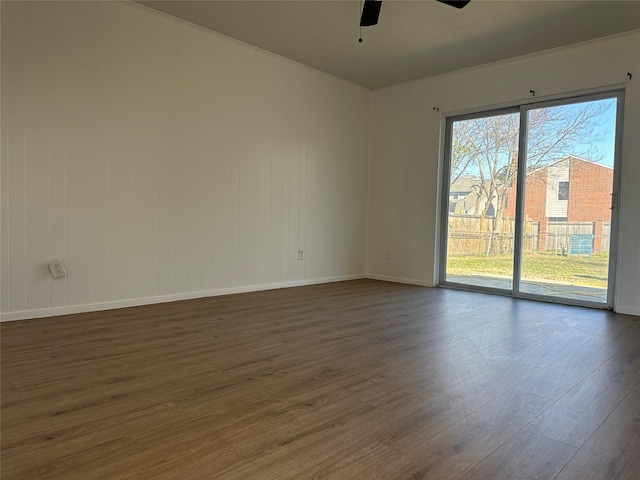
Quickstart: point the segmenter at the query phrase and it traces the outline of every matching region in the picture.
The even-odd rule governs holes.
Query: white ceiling
[[[190,0],[137,0],[143,5],[223,34],[355,83],[373,89],[575,43],[640,28],[640,0],[615,1],[611,0],[564,1],[522,0],[473,0],[462,11],[431,0],[383,0],[378,26],[362,28],[363,43],[358,43],[361,2],[350,0],[298,1]]]

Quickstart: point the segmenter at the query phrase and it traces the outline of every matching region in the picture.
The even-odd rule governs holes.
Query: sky
[[[603,163],[608,165],[613,166],[615,146],[616,113],[616,112],[616,98],[604,100],[612,105],[608,109],[602,116],[604,124],[600,129],[600,132],[605,135],[602,141],[597,143],[597,147],[603,154]]]
[[[617,100],[616,97],[593,101],[580,103],[568,106],[569,110],[579,108],[586,104],[602,104],[608,107],[602,114],[598,115],[595,120],[598,125],[594,132],[594,137],[601,137],[598,141],[594,141],[591,146],[601,155],[599,162],[606,165],[613,166],[615,146],[616,112],[616,106]],[[585,150],[585,146],[581,145],[576,145],[575,154],[589,160],[596,160],[588,155],[579,155]],[[557,107],[548,107],[551,108],[568,108],[563,106]]]

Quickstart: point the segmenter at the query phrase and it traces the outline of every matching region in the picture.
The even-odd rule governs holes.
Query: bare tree
[[[490,210],[494,209],[493,224],[489,232],[486,254],[493,252],[493,237],[499,232],[506,205],[507,189],[515,184],[517,171],[520,114],[512,113],[454,122],[452,134],[451,185],[463,175],[471,175],[477,178],[472,188],[477,195],[475,213],[481,217],[480,224],[484,224]],[[602,157],[596,146],[603,136],[602,125],[606,119],[603,114],[614,105],[613,100],[607,100],[528,110],[527,119],[526,172],[530,173],[572,155],[578,155],[596,161],[601,161]]]

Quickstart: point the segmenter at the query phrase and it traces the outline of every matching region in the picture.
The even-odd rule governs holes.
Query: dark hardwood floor
[[[79,315],[2,323],[2,359],[1,479],[14,479],[265,479],[390,479],[496,480],[501,479],[640,479],[640,318],[606,312],[452,290],[424,288],[364,280],[203,299]]]

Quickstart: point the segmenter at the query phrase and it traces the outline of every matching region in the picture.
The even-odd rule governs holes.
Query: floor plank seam
[[[578,446],[566,443],[561,441],[527,429],[527,426],[532,422],[529,422],[529,424],[521,429],[521,431],[525,431],[530,434],[539,437],[544,438],[550,441],[562,444],[568,447],[575,449],[576,449],[577,452],[583,446]]]
[[[583,446],[587,444],[590,439],[595,435],[600,428],[632,392],[632,390],[640,385],[640,378],[630,387],[616,404],[611,410],[603,419],[587,438],[584,440]]]

